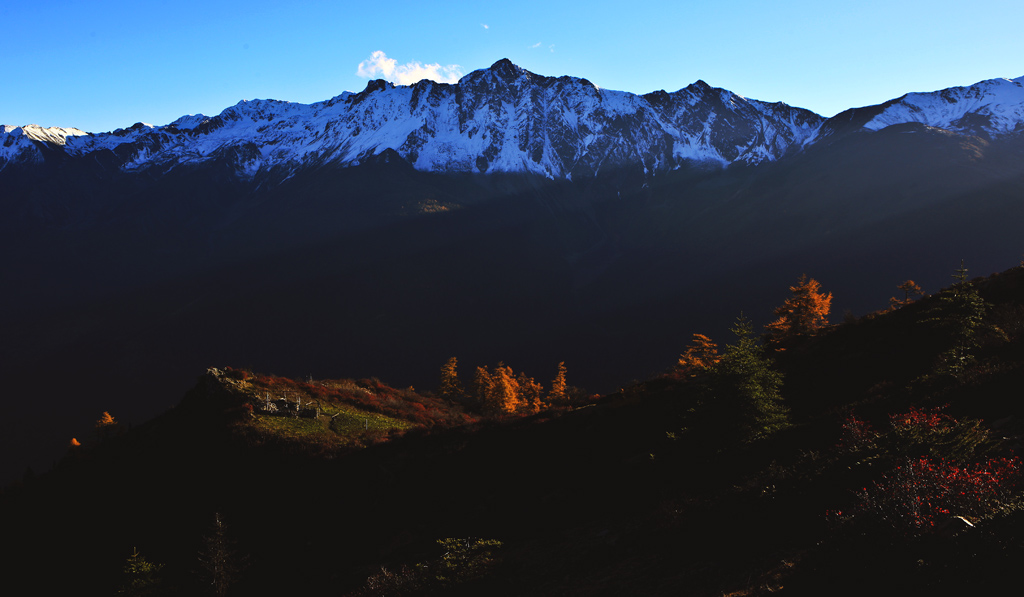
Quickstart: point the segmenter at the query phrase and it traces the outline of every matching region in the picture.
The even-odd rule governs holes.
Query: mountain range
[[[540,76],[502,60],[451,85],[423,81],[408,87],[372,80],[363,91],[308,105],[271,100],[244,101],[212,117],[191,114],[161,127],[141,123],[105,134],[29,125],[0,127],[0,266],[6,291],[0,301],[0,368],[10,412],[1,425],[6,475],[20,473],[27,461],[40,469],[75,431],[107,409],[123,420],[143,420],[173,403],[208,366],[235,365],[296,376],[379,376],[395,384],[430,387],[448,356],[479,366],[504,361],[539,378],[564,359],[579,386],[603,392],[666,367],[692,333],[720,334],[741,310],[762,323],[801,273],[813,276],[836,295],[833,318],[883,308],[899,283],[911,277],[929,291],[945,286],[961,258],[975,274],[1005,269],[1021,259],[1020,228],[1024,216],[1024,78],[996,79],[929,93],[911,93],[876,106],[853,108],[830,118],[787,105],[748,99],[699,81],[679,91],[639,95],[601,89],[583,78]]]
[[[109,133],[89,134],[74,128],[4,127],[0,130],[0,169],[12,163],[45,161],[47,149],[77,157],[93,155],[125,171],[167,172],[178,166],[226,161],[240,179],[263,178],[278,182],[303,169],[328,164],[354,167],[391,149],[418,170],[449,173],[529,172],[555,179],[589,178],[609,169],[642,168],[645,173],[667,172],[688,164],[719,166],[775,161],[851,128],[875,131],[899,124],[918,123],[956,133],[991,139],[1024,132],[1024,79],[996,79],[930,93],[911,93],[878,106],[851,110],[829,119],[798,107],[749,99],[699,81],[672,94],[661,91],[641,95],[601,89],[582,78],[539,76],[502,59],[487,69],[472,72],[453,85],[423,80],[411,86],[395,86],[382,80],[371,81],[361,93],[346,92],[327,101],[307,105],[275,100],[242,101],[216,116],[188,115],[161,127],[141,123]]]

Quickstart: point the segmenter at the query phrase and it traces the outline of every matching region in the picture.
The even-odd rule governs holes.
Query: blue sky
[[[785,102],[830,116],[846,108],[880,103],[909,91],[929,91],[997,77],[1015,78],[1024,75],[1024,4],[1020,0],[811,2],[799,0],[753,0],[606,2],[525,1],[496,3],[450,1],[334,2],[204,1],[11,0],[0,7],[0,62],[4,84],[0,96],[0,124],[77,127],[95,133],[142,122],[162,125],[188,113],[213,115],[243,99],[269,98],[308,103],[364,88],[370,76],[402,81],[416,73],[455,78],[504,58],[541,75],[585,77],[601,87],[643,93],[661,89],[673,92],[699,79],[750,98]]]

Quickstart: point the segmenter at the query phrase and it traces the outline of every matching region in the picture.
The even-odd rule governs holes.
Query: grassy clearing
[[[316,444],[327,447],[355,446],[365,444],[369,439],[394,430],[403,430],[415,426],[410,422],[380,414],[368,412],[346,405],[328,405],[323,407],[321,416],[315,419],[256,414],[250,422],[260,434],[270,435],[288,440]]]
[[[422,395],[411,389],[395,389],[374,378],[355,380],[315,380],[299,381],[277,376],[232,370],[224,378],[251,408],[253,415],[240,424],[254,441],[281,440],[312,453],[328,454],[340,448],[357,448],[385,441],[395,433],[414,428],[450,427],[474,421],[457,405],[437,398],[430,394]],[[317,408],[320,414],[317,418],[275,416],[261,411],[268,408],[268,400],[287,411],[302,410],[304,414],[312,414],[308,409]]]
[[[323,409],[323,413],[331,418],[329,425],[330,429],[339,436],[357,438],[368,431],[385,432],[395,429],[407,429],[414,426],[411,422],[387,416],[382,414],[369,412],[345,405],[332,405]]]

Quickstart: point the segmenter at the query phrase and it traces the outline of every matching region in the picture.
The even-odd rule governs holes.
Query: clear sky
[[[92,132],[108,131],[140,121],[162,126],[185,114],[215,114],[243,99],[274,99],[310,103],[364,88],[369,78],[388,78],[399,84],[424,73],[438,80],[453,79],[504,58],[540,75],[583,77],[604,88],[643,93],[661,89],[673,92],[699,79],[750,98],[784,102],[830,116],[847,108],[880,103],[909,91],[930,91],[997,77],[1015,78],[1024,75],[1024,3],[1019,0],[868,0],[833,2],[828,0],[586,1],[537,0],[505,2],[402,0],[380,2],[164,0],[8,0],[0,6],[1,124],[75,127]]]

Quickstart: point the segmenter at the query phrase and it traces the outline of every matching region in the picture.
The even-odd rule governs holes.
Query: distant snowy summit
[[[0,131],[0,170],[12,163],[40,162],[57,153],[72,157],[108,151],[122,170],[168,169],[222,159],[242,178],[274,173],[283,178],[303,168],[328,164],[355,166],[390,150],[419,170],[452,173],[529,172],[556,179],[578,179],[625,169],[654,173],[672,170],[685,164],[718,167],[774,161],[816,142],[829,122],[812,111],[749,99],[699,81],[674,93],[660,91],[643,95],[600,89],[584,78],[540,76],[502,59],[487,69],[476,70],[452,85],[424,80],[410,86],[395,86],[382,80],[371,81],[361,93],[345,93],[326,101],[307,105],[274,100],[242,101],[213,117],[191,114],[162,127],[141,123],[109,133],[87,134],[76,129],[4,126]],[[1024,131],[1024,77],[1013,80],[998,79],[932,93],[913,93],[875,107],[857,109],[863,130],[876,130],[898,123],[918,122],[956,132],[994,137]]]
[[[1024,76],[1014,79],[995,79],[983,81],[967,87],[955,87],[929,93],[910,93],[881,105],[882,110],[864,126],[869,129],[878,130],[896,124],[918,122],[933,127],[962,133],[993,137],[1024,132]]]

